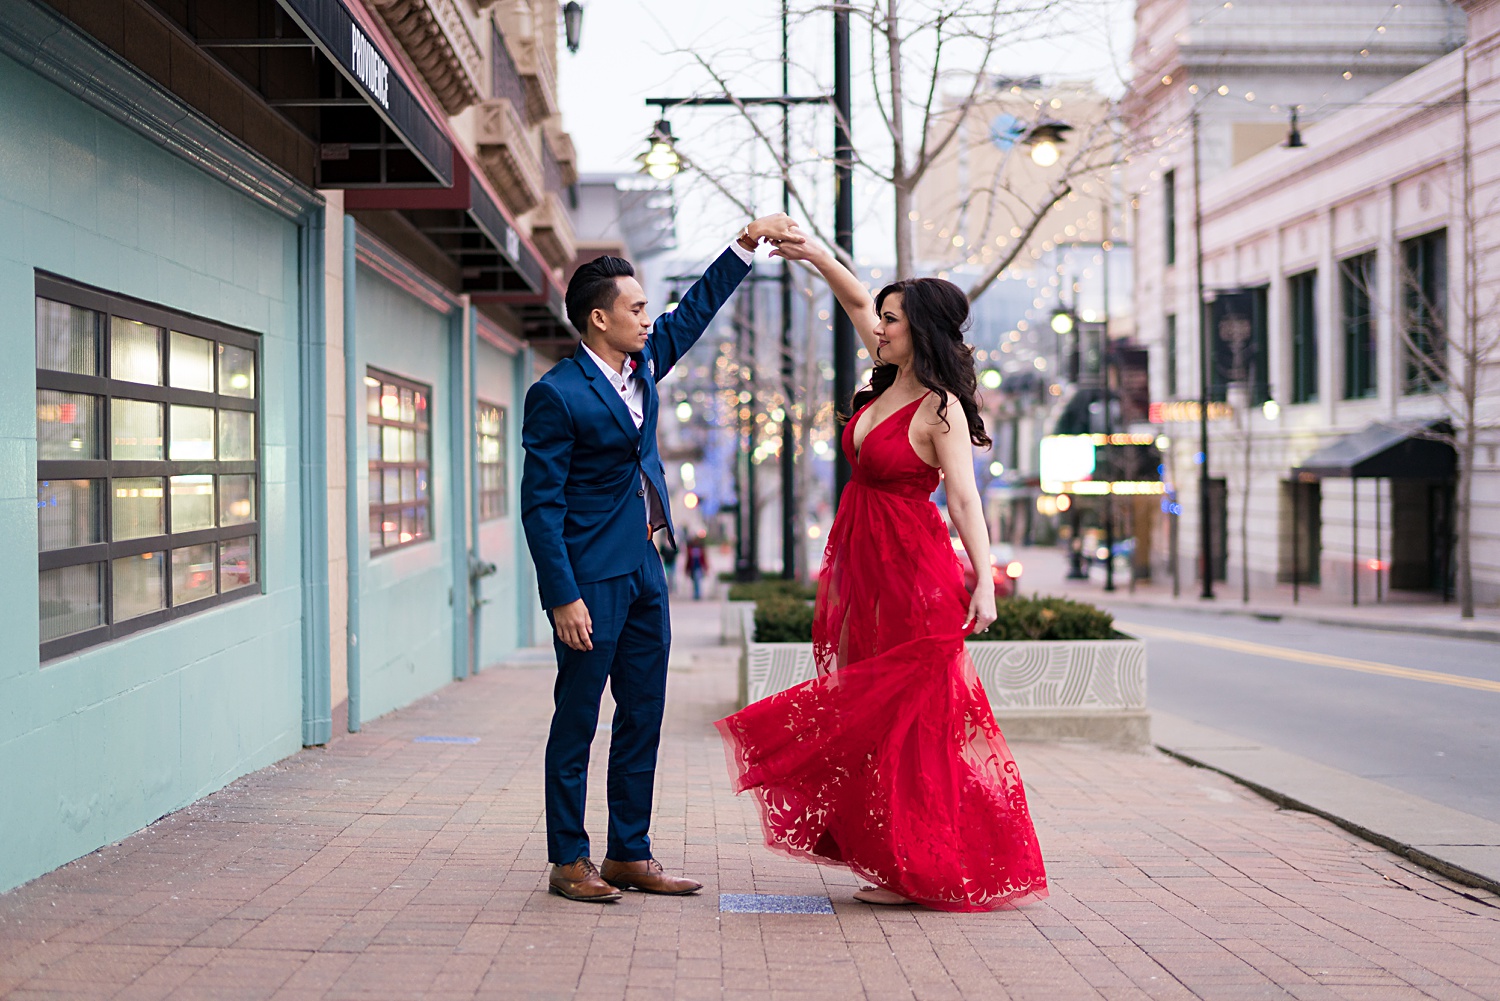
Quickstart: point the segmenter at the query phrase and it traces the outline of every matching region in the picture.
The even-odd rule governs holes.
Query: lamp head
[[[1059,335],[1066,335],[1072,332],[1074,328],[1074,320],[1072,314],[1066,310],[1057,310],[1052,316],[1050,323],[1052,330]]]
[[[582,5],[576,0],[570,0],[563,7],[566,46],[570,53],[577,53],[581,39],[581,24],[583,12]]]
[[[681,157],[674,148],[676,139],[671,133],[670,123],[663,119],[656,122],[651,134],[648,138],[648,151],[636,158],[642,165],[641,170],[657,180],[666,180],[672,177],[682,169]]]

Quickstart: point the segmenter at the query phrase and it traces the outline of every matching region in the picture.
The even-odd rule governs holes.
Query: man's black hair
[[[565,302],[567,316],[581,336],[589,330],[589,317],[594,309],[611,309],[619,293],[617,277],[634,277],[635,272],[630,262],[624,259],[610,256],[601,256],[580,266],[570,279],[566,293]]]

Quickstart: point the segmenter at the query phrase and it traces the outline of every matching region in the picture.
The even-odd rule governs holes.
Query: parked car
[[[990,557],[991,571],[995,585],[995,592],[997,599],[1010,598],[1019,592],[1019,584],[1023,571],[1023,564],[1016,558],[1012,547],[1005,544],[992,546]],[[954,537],[955,554],[963,569],[966,589],[972,592],[975,585],[976,575],[967,553],[963,550],[961,541]]]

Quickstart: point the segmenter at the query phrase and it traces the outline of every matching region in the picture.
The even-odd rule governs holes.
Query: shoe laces
[[[596,865],[588,857],[582,857],[574,864],[581,864],[583,868],[582,877],[587,878],[591,876],[597,876],[599,871]]]

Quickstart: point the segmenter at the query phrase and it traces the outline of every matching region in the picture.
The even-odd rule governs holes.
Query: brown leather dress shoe
[[[549,877],[549,891],[571,900],[590,902],[608,902],[620,900],[621,892],[600,877],[599,871],[588,857],[583,857],[568,865],[553,865]]]
[[[666,875],[660,863],[653,859],[623,862],[606,858],[600,871],[601,877],[608,883],[621,889],[631,889],[649,893],[668,895],[683,895],[695,893],[702,889],[702,884],[690,879]]]

